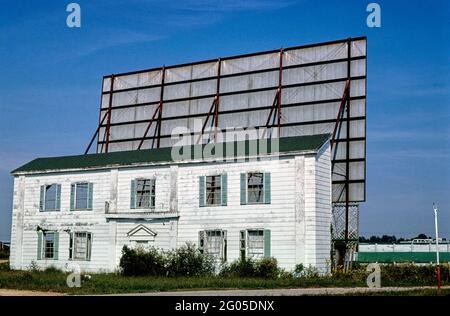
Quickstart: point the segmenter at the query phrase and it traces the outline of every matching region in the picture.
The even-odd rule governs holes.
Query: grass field
[[[215,276],[211,277],[181,277],[177,278],[161,277],[127,277],[117,274],[110,273],[98,274],[90,274],[90,279],[83,277],[81,283],[81,287],[68,287],[66,281],[68,273],[53,270],[43,271],[19,271],[9,270],[4,263],[0,269],[0,288],[8,289],[42,291],[72,294],[103,294],[126,293],[135,293],[161,291],[192,290],[245,289],[266,289],[299,288],[342,287],[366,287],[366,274],[359,270],[349,273],[323,277],[302,277],[298,278],[290,277],[268,279],[256,278],[243,278],[231,277],[223,278]],[[435,286],[434,278],[424,277],[416,273],[406,273],[403,267],[401,279],[396,279],[386,273],[386,279],[382,280],[382,286]],[[449,289],[439,291],[427,289],[417,291],[377,293],[351,294],[354,295],[449,295]],[[449,284],[448,280],[444,280],[443,285]]]

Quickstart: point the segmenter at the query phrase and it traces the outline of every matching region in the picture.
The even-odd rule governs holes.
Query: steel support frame
[[[344,239],[346,247],[349,245],[349,210],[350,204],[349,185],[354,182],[350,180],[349,172],[350,166],[350,127],[351,117],[350,113],[351,73],[351,37],[347,41],[347,80],[343,94],[336,121],[331,140],[331,144],[335,151],[338,142],[336,138],[337,132],[342,127],[342,123],[345,119],[346,125],[346,136],[344,140],[339,141],[345,143],[346,152],[344,161],[345,165],[345,174],[342,174],[345,180],[337,181],[333,181],[333,183],[343,183],[345,194],[344,202],[345,208],[345,216]],[[332,170],[334,170],[334,164],[333,162]]]
[[[218,128],[219,111],[220,103],[220,88],[221,70],[222,58],[218,58],[217,61],[218,65],[217,65],[216,88],[216,93],[215,95],[212,103],[202,127],[201,132],[197,140],[197,145],[203,138],[204,132],[206,128],[206,126],[213,112],[214,112],[212,120],[212,122],[214,125],[214,141],[216,141]]]
[[[311,45],[306,45],[283,49],[286,51],[293,49],[319,46],[334,43],[347,43],[348,53],[346,57],[333,60],[329,60],[309,63],[305,63],[300,65],[289,65],[282,68],[287,69],[301,67],[306,67],[323,64],[344,62],[347,61],[347,76],[346,77],[331,80],[297,84],[283,86],[283,88],[330,83],[342,81],[346,81],[346,84],[349,84],[351,80],[366,80],[366,76],[350,77],[351,62],[362,59],[367,62],[367,55],[351,57],[351,45],[352,41],[365,40],[367,37],[360,37],[324,43],[319,43]],[[335,139],[331,146],[343,145],[345,142],[347,149],[347,153],[345,158],[336,160],[332,160],[336,163],[345,163],[346,174],[348,173],[349,165],[352,161],[349,157],[349,149],[350,143],[356,139],[349,138],[349,134],[345,139]],[[216,104],[213,101],[212,110],[214,113],[215,126],[218,126],[217,121],[218,116],[222,114],[235,113],[257,110],[265,108],[269,109],[269,106],[262,106],[258,108],[221,111],[215,108]],[[244,93],[244,91],[234,91],[213,95],[206,95],[198,97],[183,98],[181,99],[165,100],[164,103],[175,102],[185,100],[195,100],[203,98]],[[350,111],[348,110],[347,116],[343,111],[336,121],[336,126],[341,126],[343,122],[347,122],[347,129],[349,129],[349,122],[359,118],[350,116]],[[342,183],[346,189],[346,195],[348,195],[349,183],[364,183],[364,180],[357,180],[351,181],[347,178],[344,180],[334,180],[333,183]],[[149,103],[122,105],[111,108],[111,111],[129,107],[145,106],[152,104],[156,104],[159,102],[147,102]],[[140,87],[136,87],[116,90],[109,88],[111,89],[102,92],[102,94],[110,93],[112,89],[114,93],[124,91],[129,91],[143,89],[150,87],[150,86],[142,86]],[[319,122],[314,122],[290,123],[289,125],[276,123],[278,127],[293,126],[308,124],[323,123],[318,121]],[[251,91],[246,90],[245,93],[261,91],[267,91],[271,89],[278,91],[279,86],[264,88]],[[350,107],[350,100],[365,99],[365,97],[350,97],[350,92],[344,99]],[[144,137],[146,140],[151,139],[155,140],[155,136],[158,139],[165,138],[171,136],[163,135],[160,132],[152,137]],[[200,78],[186,80],[186,82],[191,82],[214,79],[215,75],[210,77]],[[277,66],[273,68],[253,71],[249,71],[248,74],[271,71],[277,70]],[[219,79],[235,76],[239,76],[245,74],[246,72],[242,73],[230,74],[221,75]],[[109,121],[109,127],[117,125],[133,124],[137,122],[130,122],[112,123]],[[170,117],[158,117],[159,122],[165,120],[178,119],[178,116]],[[269,51],[251,54],[246,54],[249,56],[258,56],[256,55],[272,52],[279,52],[280,50]],[[150,69],[131,72],[128,74],[139,73],[160,69],[162,68],[156,68],[154,69]],[[274,105],[270,106],[272,115],[274,111],[278,112],[278,105],[276,102]],[[222,58],[222,61],[239,57],[243,57],[247,55]],[[108,147],[110,143],[120,142],[123,140],[114,140],[108,139]],[[183,83],[183,81],[179,82],[174,82],[166,83],[166,85],[171,85]],[[306,106],[312,103],[320,103],[323,101],[316,101],[312,102],[304,102]],[[191,63],[185,65],[193,65],[208,62],[206,61],[199,62]],[[336,100],[323,100],[324,104],[332,101],[339,102],[337,98]],[[284,104],[283,107],[298,106],[295,104]],[[104,138],[104,141],[97,142],[103,147],[106,143]],[[139,138],[131,139],[132,138],[122,141],[143,140]],[[180,65],[174,65],[172,66],[166,67],[167,69],[182,66]],[[101,122],[101,127],[107,127],[108,125]],[[148,122],[148,120],[139,120],[140,123]],[[203,116],[207,113],[201,113],[195,116]],[[111,78],[115,75],[105,76],[104,78]],[[161,86],[161,84],[156,84],[151,86],[152,87]],[[103,111],[107,110],[107,114],[110,107],[103,109]],[[358,140],[365,141],[365,138],[357,139]],[[366,161],[362,158],[357,161]],[[360,119],[365,120],[365,115]],[[216,59],[210,61],[218,61]],[[110,99],[112,99],[111,93],[110,95]],[[119,74],[124,75],[129,73]]]
[[[263,132],[263,139],[265,136],[266,130],[271,127],[270,122],[272,115],[277,118],[277,137],[281,137],[281,118],[282,96],[282,90],[283,84],[282,86],[283,72],[283,55],[284,51],[282,47],[279,52],[279,64],[278,73],[279,71],[278,80],[278,85],[277,89],[268,117],[266,121],[265,128]]]
[[[152,149],[154,146],[154,142],[156,138],[157,142],[157,148],[161,147],[160,146],[161,130],[161,124],[163,107],[164,101],[163,103],[164,93],[165,71],[165,66],[164,66],[161,71],[162,71],[161,78],[161,83],[160,98],[158,106],[155,110],[147,126],[143,136],[142,137],[138,146],[137,150],[141,149],[143,144],[152,125],[155,120],[156,115],[158,114],[158,117],[156,121],[156,126],[152,143]]]
[[[110,113],[111,112],[107,111],[100,122],[98,126],[85,151],[84,154],[88,154],[89,151],[94,141],[100,130],[101,126],[105,120],[108,115],[110,115]]]
[[[105,144],[105,152],[108,153],[109,149],[110,132],[111,124],[111,118],[112,108],[113,96],[114,84],[115,76],[113,73],[110,78],[110,83],[108,108],[107,127],[106,125],[105,135],[106,139]]]

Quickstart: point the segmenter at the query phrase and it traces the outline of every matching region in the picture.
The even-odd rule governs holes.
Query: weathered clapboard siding
[[[202,230],[217,229],[227,230],[227,253],[228,261],[239,259],[239,230],[254,228],[271,229],[271,254],[278,259],[281,266],[291,268],[296,263],[292,253],[295,249],[295,236],[285,232],[293,232],[295,228],[294,221],[294,202],[295,173],[293,159],[281,159],[249,162],[222,164],[203,164],[179,168],[179,209],[180,217],[178,227],[179,231],[178,246],[191,240],[198,244],[198,232]],[[240,205],[240,174],[246,172],[256,172],[271,172],[271,204]],[[206,175],[222,174],[227,172],[228,182],[228,201],[227,206],[199,207],[199,177]]]
[[[221,229],[227,231],[227,257],[228,263],[239,258],[239,234],[242,229],[269,229],[271,233],[271,256],[277,258],[280,267],[291,270],[299,263],[316,267],[322,272],[327,272],[330,255],[331,193],[331,168],[329,142],[317,153],[286,155],[276,159],[263,158],[244,162],[203,162],[108,168],[95,171],[74,171],[21,175],[15,177],[12,237],[11,266],[17,269],[27,269],[33,264],[43,267],[51,265],[66,270],[71,270],[77,267],[85,271],[112,271],[117,270],[123,246],[135,246],[136,241],[128,233],[142,224],[155,235],[149,238],[149,244],[162,249],[173,249],[188,242],[198,244],[198,234],[200,230]],[[240,173],[258,171],[271,173],[271,204],[240,205]],[[199,207],[199,176],[227,173],[227,206]],[[156,178],[156,204],[154,209],[132,209],[130,205],[131,181],[138,178]],[[70,183],[86,180],[94,184],[93,211],[70,211]],[[93,234],[91,261],[69,261],[69,231],[86,231]],[[37,260],[37,226],[59,232],[59,260]],[[52,183],[61,183],[61,210],[57,212],[39,212],[40,185]]]
[[[329,146],[324,146],[315,157],[306,157],[305,162],[305,255],[304,263],[315,267],[323,273],[329,272],[330,261],[331,241],[331,175],[330,152]]]
[[[104,203],[109,197],[109,179],[110,173],[106,171],[95,172],[78,172],[67,174],[55,174],[33,175],[24,178],[23,221],[21,227],[22,231],[21,252],[20,256],[12,258],[11,263],[13,268],[27,268],[33,265],[44,267],[49,265],[66,270],[71,270],[78,265],[82,270],[91,271],[104,271],[109,264],[108,249],[109,245],[108,232],[109,228],[105,218]],[[69,231],[84,231],[93,233],[92,252],[91,261],[75,261],[69,260]],[[37,260],[37,230],[38,226],[43,229],[59,231],[59,251],[58,260]],[[70,211],[70,184],[79,181],[93,182],[93,209],[89,211]],[[53,212],[39,212],[40,186],[53,183],[61,184],[61,210]],[[14,225],[12,239],[16,242],[14,230],[18,229],[18,225]]]

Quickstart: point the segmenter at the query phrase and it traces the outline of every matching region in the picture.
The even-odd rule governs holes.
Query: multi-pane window
[[[92,210],[93,190],[93,184],[88,182],[80,182],[78,183],[73,183],[71,186],[71,191],[70,210]]]
[[[264,203],[264,174],[259,172],[251,172],[247,174],[247,203],[251,204]]]
[[[60,209],[60,199],[61,185],[57,184],[51,184],[49,185],[45,185],[41,186],[40,193],[40,210],[43,211],[55,211]]]
[[[221,205],[222,203],[221,181],[221,176],[219,175],[216,175],[212,176],[206,176],[206,205],[211,206],[217,205]]]
[[[46,259],[53,259],[55,254],[55,233],[53,232],[44,232],[43,235],[43,242],[44,240],[43,249],[43,257]]]
[[[136,181],[136,208],[153,208],[155,205],[155,180],[153,179],[139,179],[137,180]]]
[[[270,230],[260,229],[250,229],[246,230],[242,230],[240,233],[240,252],[241,258],[250,258],[257,259],[270,256]]]
[[[58,255],[58,233],[54,231],[39,231],[38,234],[38,259],[57,259]]]
[[[88,207],[88,183],[77,183],[76,186],[76,191],[75,208],[78,209],[87,209]]]
[[[199,178],[199,207],[210,206],[227,206],[227,175],[228,174],[224,173],[219,175],[201,176]]]
[[[264,230],[248,230],[247,233],[247,254],[249,258],[262,258],[264,255]]]
[[[91,254],[92,234],[87,232],[75,232],[70,235],[69,250],[69,258],[73,260],[90,260]]]
[[[199,248],[202,253],[208,254],[212,256],[217,260],[226,261],[226,231],[220,230],[208,230],[206,231],[201,231],[199,235]]]

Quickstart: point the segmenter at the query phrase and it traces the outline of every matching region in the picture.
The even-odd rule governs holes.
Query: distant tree
[[[368,242],[368,238],[367,240],[364,236],[360,236],[359,238],[359,242],[361,243],[365,243]]]
[[[381,237],[373,235],[369,238],[367,238],[363,236],[359,237],[359,242],[368,243],[368,242],[373,243],[394,243],[399,241],[394,234],[393,236],[388,235],[384,235]]]
[[[421,234],[423,233],[419,234],[417,237],[411,238],[414,239],[432,239],[432,237],[430,237],[425,234]]]
[[[384,243],[395,243],[397,240],[395,236],[383,235],[381,238],[381,242]]]

